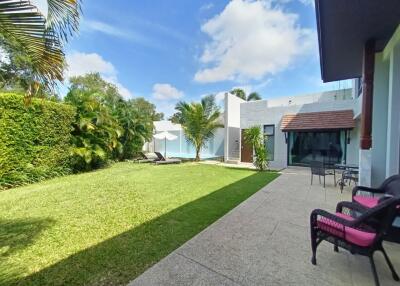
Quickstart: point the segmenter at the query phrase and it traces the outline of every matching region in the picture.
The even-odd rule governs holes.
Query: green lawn
[[[118,163],[109,168],[94,172],[63,177],[28,186],[0,192],[0,285],[122,285],[134,278],[247,198],[276,177],[277,173],[255,171],[189,163],[178,165],[157,166],[144,164]]]

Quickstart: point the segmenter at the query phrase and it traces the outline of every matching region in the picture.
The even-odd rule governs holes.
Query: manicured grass
[[[119,163],[109,168],[89,173],[63,177],[24,187],[0,192],[0,285],[122,285],[133,279],[244,200],[279,175],[272,172],[259,172],[190,163],[175,165],[156,166],[143,164]]]

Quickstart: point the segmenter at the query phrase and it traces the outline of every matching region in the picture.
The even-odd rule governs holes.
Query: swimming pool
[[[196,155],[194,154],[196,153],[186,153],[172,152],[168,152],[167,150],[167,157],[177,158],[190,159],[194,159]],[[208,154],[200,153],[200,158],[203,159],[210,159],[218,157],[222,157],[215,154]],[[164,156],[164,152],[160,152],[163,154]]]

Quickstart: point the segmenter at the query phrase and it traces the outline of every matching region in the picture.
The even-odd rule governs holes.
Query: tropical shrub
[[[24,96],[20,94],[2,93],[0,99],[0,188],[6,188],[10,187],[38,181],[44,179],[70,173],[71,169],[70,160],[71,125],[74,120],[75,110],[72,106],[66,104],[54,102],[42,99],[33,99],[29,105],[24,104]]]
[[[119,139],[123,149],[120,151],[118,156],[120,160],[131,159],[138,156],[139,152],[142,151],[143,144],[147,141],[150,141],[153,133],[153,112],[146,112],[146,109],[140,109],[140,106],[137,106],[137,100],[129,100],[128,102],[124,101],[119,104],[117,110],[117,119],[123,131],[122,135]]]
[[[113,156],[113,152],[121,149],[121,145],[118,139],[122,134],[122,130],[117,121],[112,115],[110,109],[97,98],[94,94],[85,91],[73,90],[68,93],[65,99],[66,102],[76,107],[76,111],[75,120],[73,124],[72,139],[73,147],[72,151],[73,155],[73,166],[75,171],[86,171],[104,166]]]
[[[251,145],[253,148],[255,155],[254,165],[260,170],[262,171],[267,169],[269,164],[268,159],[268,154],[264,144],[264,134],[263,136],[262,130],[260,126],[254,126],[249,128],[244,131],[244,139],[246,143]]]
[[[100,167],[107,163],[110,160],[121,160],[130,159],[136,156],[142,149],[144,142],[150,140],[153,132],[153,120],[157,120],[164,115],[155,112],[155,106],[142,98],[131,99],[127,101],[120,95],[116,86],[103,80],[98,73],[92,73],[70,79],[71,83],[71,89],[64,100],[77,107],[76,123],[74,125],[73,137],[74,149],[74,166],[76,171],[88,170]]]

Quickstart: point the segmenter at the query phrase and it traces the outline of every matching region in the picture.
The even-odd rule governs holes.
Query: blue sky
[[[265,99],[277,97],[308,93],[339,88],[338,83],[321,84],[314,8],[312,0],[291,0],[261,1],[239,0],[228,1],[216,0],[154,0],[150,1],[102,0],[83,0],[83,17],[79,34],[67,46],[67,60],[70,67],[66,77],[91,71],[98,71],[108,80],[116,84],[126,98],[142,96],[155,103],[158,109],[168,115],[172,114],[174,106],[178,100],[194,101],[211,92],[220,95],[234,87],[242,87],[249,91],[257,91]],[[349,87],[349,82],[342,82],[340,88]]]

